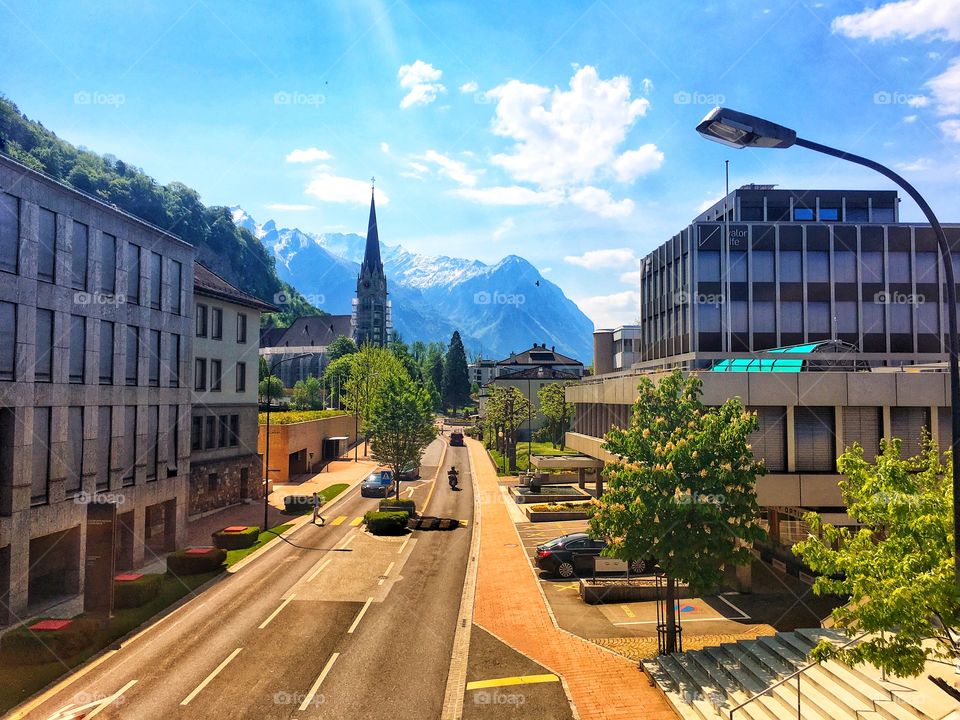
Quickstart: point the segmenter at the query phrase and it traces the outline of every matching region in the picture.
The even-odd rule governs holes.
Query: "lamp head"
[[[708,113],[695,129],[705,138],[738,149],[747,147],[786,148],[796,144],[796,132],[789,128],[752,115],[721,107],[716,107]]]

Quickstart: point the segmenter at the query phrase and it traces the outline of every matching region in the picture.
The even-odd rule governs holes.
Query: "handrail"
[[[774,689],[794,678],[814,666],[820,664],[820,661],[814,661],[797,670],[760,692],[745,700],[731,709],[728,716],[729,720],[733,720],[734,713],[741,708],[759,698],[767,695]],[[836,649],[843,649],[860,640],[870,633],[864,632],[840,646]],[[799,717],[799,699],[798,701],[798,719]]]

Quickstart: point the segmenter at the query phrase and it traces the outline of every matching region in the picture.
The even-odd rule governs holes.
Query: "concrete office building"
[[[593,333],[594,347],[594,361],[593,374],[602,374],[619,370],[628,369],[640,359],[641,327],[637,325],[631,325],[608,329],[598,329]]]
[[[192,348],[193,385],[191,421],[191,460],[188,507],[189,516],[193,517],[246,501],[263,497],[261,464],[257,453],[258,431],[258,379],[260,314],[278,309],[238,289],[199,263],[194,264],[194,338]]]
[[[185,533],[189,448],[186,441],[190,403],[187,359],[190,355],[193,267],[193,248],[170,234],[0,155],[0,623],[10,623],[59,605],[59,611],[80,610],[86,585],[88,539],[93,531],[87,520],[94,499],[115,507],[116,543],[110,541],[117,568],[134,568],[183,542]],[[101,575],[112,582],[111,565]]]

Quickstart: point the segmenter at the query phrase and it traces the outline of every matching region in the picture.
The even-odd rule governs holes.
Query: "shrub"
[[[241,531],[231,532],[227,532],[223,529],[212,534],[213,543],[218,548],[225,550],[235,550],[248,548],[254,545],[259,540],[260,530],[258,526],[250,526]]]
[[[219,548],[212,548],[205,554],[188,554],[187,549],[174,552],[167,556],[167,572],[174,575],[191,575],[209,572],[221,569],[226,559],[226,552]]]
[[[284,497],[284,513],[289,514],[303,514],[307,512],[312,512],[314,501],[313,495],[288,495]],[[321,497],[321,506],[323,503],[323,498]]]
[[[382,498],[379,503],[379,509],[382,511],[405,511],[411,517],[416,515],[416,502],[411,498],[403,498],[398,500],[394,498]]]
[[[140,607],[156,597],[160,590],[163,576],[159,574],[146,574],[136,580],[114,582],[114,607],[118,609]]]
[[[375,535],[401,535],[406,529],[409,517],[407,511],[387,511],[383,512],[377,511],[369,511],[364,515],[364,520],[370,532]]]
[[[582,503],[565,502],[561,503],[540,504],[531,506],[531,510],[535,512],[585,512],[590,516],[592,509],[592,504],[588,502]]]
[[[0,648],[4,655],[15,659],[18,663],[29,664],[41,664],[70,658],[90,646],[96,636],[99,625],[96,620],[89,618],[74,618],[68,627],[61,630],[35,631],[29,630],[27,625],[18,627],[4,634],[0,640]],[[31,621],[28,625],[33,625],[35,621]]]

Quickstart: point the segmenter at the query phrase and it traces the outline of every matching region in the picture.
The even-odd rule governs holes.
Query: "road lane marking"
[[[237,648],[211,673],[181,702],[181,706],[186,706],[241,652],[242,648]]]
[[[412,497],[414,492],[417,488],[415,487],[409,487],[406,491],[408,497]]]
[[[466,691],[497,687],[517,685],[559,682],[559,676],[552,674],[542,674],[538,675],[506,677],[480,681],[467,682]]]
[[[363,520],[363,516],[358,516],[360,517],[356,517],[349,523],[351,527],[355,527],[360,525],[361,524]]]
[[[373,600],[373,597],[369,597],[361,609],[351,625],[348,630],[346,634],[352,634],[355,630],[364,616]]]
[[[620,607],[627,616],[632,618],[636,617],[634,612],[632,610],[628,605],[621,605]]]
[[[328,524],[331,526],[337,526],[343,523],[348,517],[344,515],[342,515],[337,517]]]
[[[395,563],[391,562],[387,567],[382,577],[378,580],[378,585],[382,585],[387,578]]]
[[[258,629],[264,629],[294,598],[296,594],[292,594],[287,598],[264,620],[262,624],[258,626]]]
[[[312,581],[323,569],[329,565],[333,558],[328,558],[323,561],[315,571],[311,574],[307,580],[308,583]]]
[[[339,549],[344,549],[355,539],[356,535],[356,531],[352,531],[345,539],[340,545]]]
[[[137,682],[137,680],[131,680],[119,690],[112,695],[102,698],[97,699],[84,705],[74,705],[74,703],[70,703],[59,710],[47,720],[76,720],[79,718],[93,718],[99,714],[102,710],[121,697],[125,692]],[[86,711],[93,709],[88,715]]]
[[[425,513],[437,484],[440,473],[443,467],[448,445],[444,443],[440,459],[432,481],[430,485],[430,489],[421,510],[421,514]]]
[[[322,683],[338,658],[340,653],[335,651],[331,656],[319,676],[310,689],[299,707],[299,711],[304,711],[309,707]]]
[[[409,536],[407,536],[403,541],[400,547],[397,552],[398,554],[402,554],[407,545],[409,541]]]

